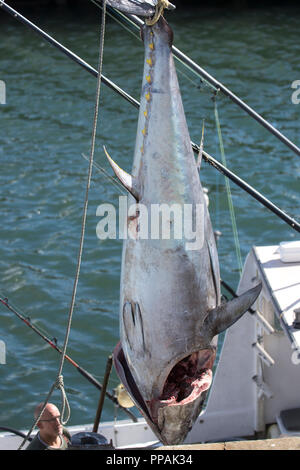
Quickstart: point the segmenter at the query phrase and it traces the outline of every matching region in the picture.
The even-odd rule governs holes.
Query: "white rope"
[[[64,425],[68,423],[71,413],[70,406],[67,397],[66,393],[64,388],[63,375],[59,375],[57,378],[55,385],[55,388],[59,389],[61,392],[62,404],[62,408],[60,413],[61,419],[61,424]],[[66,418],[64,417],[65,411],[66,409],[67,414]]]
[[[88,199],[89,190],[91,182],[94,155],[96,134],[98,118],[101,83],[103,56],[104,45],[105,27],[106,5],[106,0],[103,0],[103,6],[101,24],[99,55],[98,77],[97,82],[96,97],[94,117],[91,145],[87,183],[83,212],[81,233],[77,265],[74,283],[70,308],[69,310],[68,321],[61,358],[56,380],[53,384],[44,403],[39,415],[21,444],[18,449],[20,451],[30,436],[34,428],[40,419],[51,396],[55,388],[60,389],[62,397],[62,407],[61,414],[62,424],[66,424],[70,417],[70,408],[65,391],[62,373],[66,352],[70,331],[76,296],[81,264],[87,215]],[[67,418],[64,420],[65,407],[67,410]]]

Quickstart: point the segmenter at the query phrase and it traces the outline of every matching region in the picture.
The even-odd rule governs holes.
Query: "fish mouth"
[[[212,381],[212,368],[215,357],[215,349],[204,349],[194,352],[177,362],[170,372],[165,382],[161,396],[157,399],[154,399],[147,403],[152,412],[152,416],[156,417],[158,408],[166,406],[172,406],[185,405],[194,401],[205,391],[209,389]]]
[[[118,374],[123,384],[131,396],[134,402],[143,415],[153,431],[163,443],[169,445],[182,443],[192,427],[202,408],[207,392],[211,385],[212,379],[212,369],[216,354],[216,350],[212,347],[193,352],[185,357],[178,360],[169,373],[164,383],[162,392],[159,397],[153,398],[149,401],[144,400],[133,378],[127,363],[120,342],[115,349],[114,354],[114,363]]]

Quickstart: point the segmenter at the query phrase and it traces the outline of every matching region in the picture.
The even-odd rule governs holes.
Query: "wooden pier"
[[[213,443],[203,444],[182,445],[178,446],[163,446],[156,449],[158,451],[167,450],[165,451],[176,450],[192,451],[201,450],[239,450],[237,451],[244,450],[300,450],[300,437],[285,437],[283,438],[270,439],[260,440],[249,440]]]

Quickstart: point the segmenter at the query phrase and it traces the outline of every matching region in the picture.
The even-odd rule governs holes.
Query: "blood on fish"
[[[194,399],[194,396],[207,389],[210,384],[211,378],[210,361],[211,363],[211,351],[208,354],[201,352],[196,352],[183,359],[173,367],[165,383],[163,391],[160,400],[169,404],[173,404]]]

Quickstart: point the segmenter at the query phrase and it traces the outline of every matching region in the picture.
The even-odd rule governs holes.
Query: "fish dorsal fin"
[[[118,166],[110,156],[104,145],[104,151],[109,162],[116,176],[119,180],[125,189],[130,192],[137,201],[138,203],[139,199],[138,180],[126,172]]]
[[[224,303],[210,311],[208,315],[205,320],[206,325],[212,333],[212,337],[220,333],[228,328],[236,322],[253,304],[256,300],[262,288],[262,284],[261,283],[237,297]]]
[[[146,350],[144,326],[142,314],[140,306],[138,302],[126,301],[123,306],[123,321],[124,329],[130,349],[133,350],[140,355],[144,355],[147,351]]]

